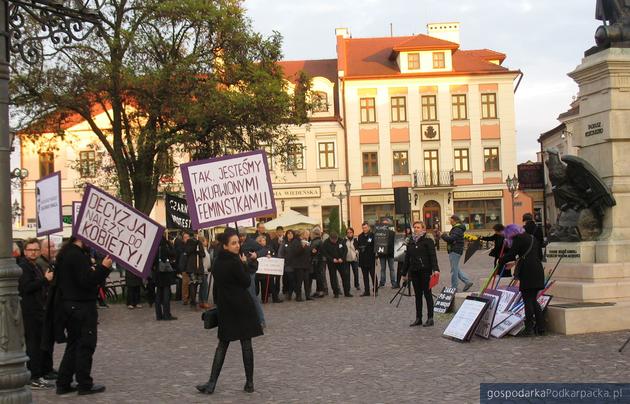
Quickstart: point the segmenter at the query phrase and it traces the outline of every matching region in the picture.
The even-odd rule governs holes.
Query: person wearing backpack
[[[450,223],[452,227],[448,234],[446,233],[438,233],[441,239],[447,243],[447,249],[451,270],[451,288],[457,288],[460,279],[465,285],[462,291],[466,292],[473,286],[473,282],[469,278],[467,274],[460,269],[459,265],[464,249],[464,235],[466,228],[457,215],[452,215],[450,218]]]

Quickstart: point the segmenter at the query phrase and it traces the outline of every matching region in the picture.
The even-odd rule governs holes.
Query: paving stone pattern
[[[486,340],[476,337],[469,343],[459,343],[440,337],[450,318],[448,314],[436,317],[436,326],[431,328],[407,327],[414,318],[413,298],[406,297],[398,309],[388,303],[395,292],[388,286],[380,291],[378,298],[359,297],[359,292],[352,290],[355,297],[334,299],[330,296],[313,302],[270,304],[264,306],[268,326],[263,337],[254,339],[255,363],[255,394],[243,393],[244,373],[239,342],[231,344],[215,394],[209,396],[198,394],[194,386],[207,380],[216,343],[216,330],[203,330],[199,312],[174,301],[174,313],[180,319],[172,322],[155,322],[153,310],[147,306],[131,311],[121,304],[100,311],[99,341],[94,360],[93,375],[95,382],[107,385],[106,393],[93,396],[56,396],[53,391],[33,391],[36,403],[351,403],[471,403],[479,401],[479,384],[483,382],[628,382],[630,375],[628,360],[630,349],[621,354],[616,351],[630,334],[623,332],[566,337],[558,335],[532,338],[510,338]],[[476,290],[491,266],[491,259],[483,251],[477,253],[463,268],[474,278]],[[434,294],[450,281],[448,259],[442,250],[439,255],[442,272],[441,284]],[[55,355],[57,367],[64,347],[57,345]]]

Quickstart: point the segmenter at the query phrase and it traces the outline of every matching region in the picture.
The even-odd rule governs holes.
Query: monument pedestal
[[[568,250],[552,279],[556,281],[549,293],[554,296],[547,312],[548,329],[564,334],[573,334],[610,331],[630,329],[630,158],[630,95],[630,48],[612,47],[586,56],[577,68],[568,75],[579,85],[579,115],[572,134],[574,145],[579,147],[578,155],[592,165],[615,199],[616,205],[605,210],[602,225],[602,232],[597,241],[574,243],[551,243],[548,247],[548,261],[545,265],[548,271],[552,269],[564,250]]]

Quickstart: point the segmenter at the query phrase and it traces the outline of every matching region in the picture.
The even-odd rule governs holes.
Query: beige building
[[[373,223],[383,217],[393,217],[401,230],[403,217],[394,213],[393,187],[408,187],[412,210],[410,220],[424,219],[429,226],[443,226],[454,212],[473,230],[487,232],[494,224],[511,222],[513,205],[517,216],[531,209],[531,198],[520,192],[517,201],[512,201],[505,184],[505,178],[516,173],[516,150],[514,96],[521,72],[503,66],[506,55],[489,49],[461,50],[459,43],[459,23],[428,24],[428,35],[376,38],[352,38],[348,29],[336,29],[337,59],[324,60],[281,61],[287,80],[292,81],[302,69],[312,78],[312,92],[322,101],[308,124],[290,129],[297,137],[296,146],[288,157],[292,170],[287,171],[272,161],[274,191],[279,212],[290,208],[320,220],[326,227],[331,211],[341,206],[341,217],[356,228],[364,221]],[[27,227],[34,225],[34,181],[50,172],[61,170],[65,212],[69,215],[72,201],[80,200],[77,184],[90,179],[95,160],[106,158],[96,139],[85,122],[71,120],[64,128],[67,141],[51,147],[53,134],[43,134],[37,143],[22,146],[22,167],[29,169],[31,175],[24,183],[21,196],[24,212],[21,225]],[[164,204],[160,197],[151,216],[164,223]],[[175,172],[174,183],[166,184],[172,190],[181,190],[181,176]],[[94,111],[101,125],[109,124],[103,111]],[[329,188],[333,180],[337,187],[334,195]],[[186,161],[186,156],[179,156],[179,162]]]

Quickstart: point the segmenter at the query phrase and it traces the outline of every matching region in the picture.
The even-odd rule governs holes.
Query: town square
[[[630,111],[630,0],[526,0],[320,1],[307,3],[278,0],[1,0],[0,127],[0,264],[0,402],[259,403],[629,403],[630,307],[630,165],[627,161]]]

